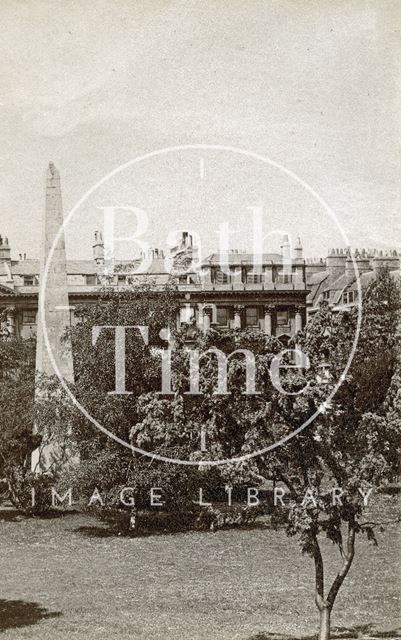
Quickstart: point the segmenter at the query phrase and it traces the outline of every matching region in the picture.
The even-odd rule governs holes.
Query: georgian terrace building
[[[135,268],[139,265],[141,258],[116,265],[114,277],[105,277],[103,273],[104,257],[104,247],[101,233],[95,232],[92,260],[66,260],[65,265],[70,313],[70,322],[74,322],[74,306],[95,301],[104,287],[116,291],[127,289],[141,279],[146,279],[156,287],[163,287],[169,282],[176,288],[181,310],[176,325],[193,321],[205,330],[212,326],[221,330],[228,328],[257,328],[281,338],[285,342],[305,325],[306,317],[307,282],[301,244],[299,240],[291,257],[291,266],[284,268],[289,262],[289,240],[284,236],[279,252],[263,255],[261,268],[255,273],[252,254],[233,251],[224,256],[214,253],[204,260],[198,273],[186,270],[198,253],[190,235],[184,232],[180,242],[172,251],[172,269],[168,272],[163,251],[158,249],[152,249],[147,270],[141,275],[134,275]],[[40,260],[32,260],[20,255],[17,260],[13,258],[7,238],[0,238],[0,311],[3,315],[3,333],[26,337],[36,333],[40,270]]]
[[[181,242],[173,251],[173,269],[167,272],[163,250],[151,250],[150,265],[144,274],[137,276],[128,274],[139,264],[140,259],[120,264],[113,278],[103,276],[103,242],[101,234],[95,232],[92,260],[66,260],[67,287],[70,310],[70,322],[74,322],[74,306],[95,301],[104,287],[117,291],[128,288],[140,278],[151,280],[158,288],[170,282],[176,289],[181,308],[176,326],[192,321],[205,330],[210,326],[223,330],[227,328],[257,328],[267,333],[281,338],[284,342],[304,326],[307,317],[315,313],[323,301],[327,302],[336,310],[356,305],[358,300],[358,291],[354,265],[349,252],[344,249],[332,249],[326,259],[304,261],[300,242],[295,246],[290,274],[283,266],[289,242],[284,237],[280,253],[264,254],[260,273],[254,273],[251,254],[234,251],[225,256],[214,253],[204,260],[199,273],[184,271],[196,253],[190,234],[183,233]],[[40,269],[39,260],[29,259],[22,255],[13,260],[7,238],[0,237],[0,308],[3,336],[16,335],[26,338],[36,333]],[[400,276],[400,258],[396,251],[361,250],[353,252],[360,276],[361,288],[365,289],[381,268],[387,267],[396,276]],[[229,267],[223,269],[222,262]]]
[[[332,249],[326,259],[304,260],[300,240],[294,249],[290,272],[282,268],[289,251],[288,240],[284,237],[280,253],[264,254],[262,267],[259,273],[254,272],[252,254],[233,251],[223,257],[215,252],[204,260],[199,273],[184,271],[196,255],[190,234],[183,233],[180,244],[172,250],[173,269],[168,273],[163,250],[152,249],[149,268],[140,276],[129,275],[139,264],[140,258],[119,265],[114,276],[106,278],[103,274],[104,253],[101,233],[95,232],[92,260],[66,260],[67,287],[70,310],[70,322],[74,322],[74,306],[95,301],[104,287],[117,291],[129,288],[138,279],[147,279],[161,288],[169,282],[176,288],[181,308],[176,326],[192,321],[205,330],[210,326],[223,330],[227,328],[257,328],[286,341],[304,326],[307,317],[315,313],[323,300],[337,310],[358,304],[358,291],[354,265],[349,252],[344,249]],[[31,260],[22,255],[13,260],[7,238],[0,237],[0,309],[3,335],[14,335],[28,337],[36,333],[40,269],[39,260]],[[360,276],[361,288],[365,289],[381,268],[388,267],[396,276],[400,276],[400,258],[396,251],[361,250],[353,252]]]

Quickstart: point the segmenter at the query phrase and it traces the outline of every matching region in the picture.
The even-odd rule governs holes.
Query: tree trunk
[[[320,625],[319,640],[329,640],[330,636],[330,622],[331,608],[328,606],[324,606],[320,611]]]
[[[319,640],[329,640],[330,636],[330,616],[332,607],[330,605],[324,597],[324,569],[323,560],[317,537],[315,535],[313,540],[314,546],[314,552],[313,552],[315,567],[315,602],[320,614],[320,627]]]
[[[341,569],[335,578],[326,599],[324,595],[324,570],[323,561],[317,537],[315,535],[313,539],[314,549],[313,554],[315,566],[315,601],[320,613],[320,625],[319,640],[330,640],[330,621],[331,613],[337,594],[345,579],[351,566],[354,557],[355,545],[355,536],[356,530],[354,516],[349,519],[348,527],[347,550],[345,554],[341,547],[341,552],[343,559],[343,564]]]

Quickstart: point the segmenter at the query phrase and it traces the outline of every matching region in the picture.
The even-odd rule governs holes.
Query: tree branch
[[[297,493],[293,484],[288,477],[286,477],[282,472],[278,472],[280,473],[277,473],[277,478],[283,482],[283,484],[285,484],[289,490],[290,494],[292,497],[296,497]]]
[[[331,608],[332,607],[339,590],[350,569],[354,557],[355,545],[355,537],[356,529],[354,516],[352,516],[349,522],[348,526],[347,547],[347,551],[344,555],[344,561],[341,569],[334,580],[330,589],[327,600]]]

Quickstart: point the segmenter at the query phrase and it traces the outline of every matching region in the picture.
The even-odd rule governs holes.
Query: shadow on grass
[[[352,627],[334,627],[331,632],[330,637],[333,640],[352,639],[364,640],[364,638],[368,638],[370,640],[382,639],[386,638],[390,640],[392,639],[398,640],[401,636],[401,630],[400,628],[388,631],[380,631],[376,630],[373,622],[365,625],[360,625]],[[303,637],[290,636],[285,634],[281,634],[265,632],[250,637],[249,640],[317,640],[318,635],[302,636]]]
[[[78,533],[86,537],[93,538],[129,537],[130,538],[139,538],[162,535],[173,535],[187,533],[194,530],[189,528],[165,529],[151,529],[153,530],[141,529],[123,530],[101,526],[81,526],[72,530],[74,533]]]
[[[99,524],[91,525],[81,526],[73,530],[75,532],[91,538],[98,537],[102,538],[113,537],[146,537],[158,535],[172,535],[180,533],[185,533],[194,528],[194,521],[193,516],[188,516],[188,514],[184,514],[180,517],[173,516],[169,513],[157,512],[152,513],[146,512],[137,513],[136,528],[130,528],[130,522],[129,513],[119,510],[109,510],[102,513],[98,520]]]
[[[195,528],[192,522],[189,526],[178,524],[175,526],[170,525],[166,527],[162,524],[159,526],[146,526],[142,525],[138,528],[134,529],[129,529],[125,527],[116,527],[105,524],[103,525],[81,526],[71,530],[75,533],[78,533],[86,537],[95,538],[127,537],[136,538],[141,538],[153,536],[161,536],[183,534],[193,532],[201,532],[206,534],[215,532],[209,528]],[[262,524],[254,523],[235,527],[225,527],[220,530],[225,530],[234,529],[243,531],[247,530],[264,529],[267,527]]]
[[[80,513],[79,510],[70,508],[71,509],[64,509],[60,508],[60,509],[55,508],[51,509],[41,512],[36,512],[28,513],[26,517],[31,517],[39,519],[49,520],[67,517],[72,515],[76,515]]]
[[[17,522],[26,519],[30,519],[32,518],[48,520],[61,518],[80,513],[75,509],[49,509],[45,511],[23,510],[12,507],[4,507],[0,506],[0,521],[9,522]]]
[[[98,537],[103,538],[114,537],[118,535],[118,532],[112,529],[106,527],[98,526],[82,526],[72,529],[72,533],[79,533],[87,537],[94,538]]]
[[[10,508],[4,509],[0,508],[0,521],[7,522],[16,522],[22,520],[23,517],[20,512],[16,509]]]
[[[44,619],[49,618],[57,617],[61,615],[61,612],[51,612],[34,602],[28,602],[20,600],[8,600],[0,599],[0,633],[8,629],[26,626],[33,625]]]
[[[214,519],[209,517],[209,513],[195,512],[190,511],[175,513],[168,511],[158,511],[138,510],[133,517],[130,511],[112,508],[111,509],[91,511],[88,515],[96,519],[98,524],[80,526],[71,530],[87,537],[97,537],[104,538],[116,536],[125,537],[145,537],[163,535],[172,535],[197,532],[211,533],[216,530],[230,530],[235,529],[243,531],[258,529],[269,529],[272,525],[265,519],[260,518],[256,520],[243,522],[234,520],[220,523],[216,529]],[[131,522],[135,522],[135,528],[131,528]]]

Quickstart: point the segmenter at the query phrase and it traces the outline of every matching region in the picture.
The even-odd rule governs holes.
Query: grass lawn
[[[99,522],[85,515],[73,514],[51,519],[14,519],[3,512],[0,516],[1,582],[0,605],[0,633],[4,640],[31,638],[44,640],[91,639],[198,640],[271,639],[276,633],[291,637],[309,637],[316,632],[318,618],[313,599],[313,562],[299,553],[296,540],[288,539],[284,533],[262,528],[130,538],[111,536],[99,530]],[[354,630],[352,636],[369,637],[400,637],[400,566],[401,538],[399,528],[392,524],[380,538],[380,546],[374,549],[364,540],[358,541],[354,564],[335,605],[333,626]],[[328,544],[323,547],[331,575],[338,566],[337,551]],[[335,633],[335,637],[344,637],[344,629]],[[24,626],[14,626],[24,621]]]

